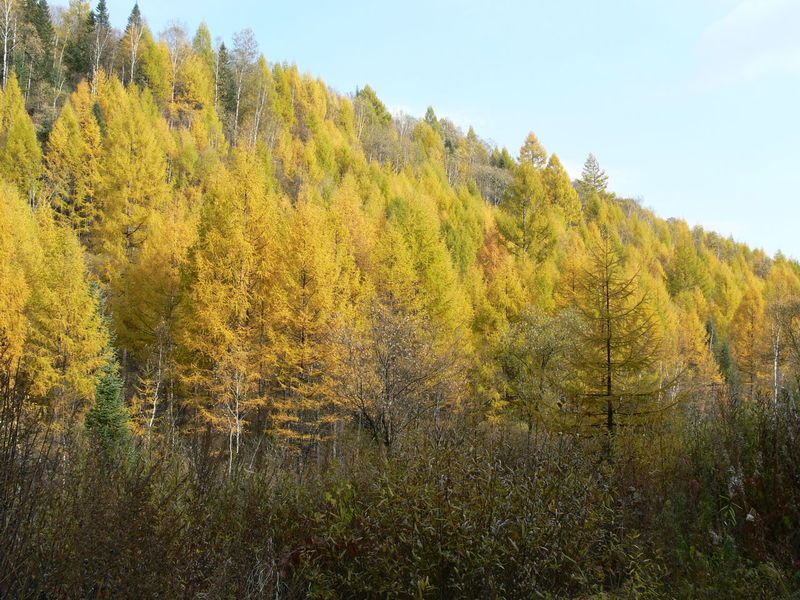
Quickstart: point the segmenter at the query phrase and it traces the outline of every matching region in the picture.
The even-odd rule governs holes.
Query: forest
[[[123,31],[112,27],[106,3],[71,0],[67,7],[48,6],[47,0],[0,0],[2,87],[0,94],[0,598],[791,598],[800,593],[800,265],[675,219],[662,219],[636,201],[619,196],[593,154],[575,181],[532,132],[515,156],[429,109],[422,119],[390,112],[370,86],[343,95],[291,64],[267,62],[249,29],[219,43],[205,24],[192,34],[177,24],[156,35],[135,4]]]

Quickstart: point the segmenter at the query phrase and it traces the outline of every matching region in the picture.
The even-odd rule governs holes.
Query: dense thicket
[[[0,31],[3,54],[0,102],[0,531],[0,594],[11,597],[549,597],[593,594],[775,597],[800,588],[800,472],[796,466],[800,383],[800,266],[675,220],[663,221],[634,201],[617,197],[594,155],[576,182],[531,133],[516,158],[428,110],[423,119],[390,114],[370,86],[345,97],[290,65],[267,63],[249,30],[218,46],[205,25],[192,37],[175,25],[155,37],[135,5],[124,31],[114,31],[104,2],[51,10],[45,0],[1,0]]]

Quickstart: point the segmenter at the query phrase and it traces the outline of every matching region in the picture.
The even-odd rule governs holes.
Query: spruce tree
[[[236,100],[234,75],[231,60],[231,56],[225,44],[221,43],[219,47],[217,61],[215,82],[216,94],[216,98],[218,105],[218,109],[222,113],[231,113],[235,112]]]
[[[112,359],[104,366],[101,377],[96,390],[95,403],[86,416],[86,427],[93,439],[105,451],[110,452],[121,448],[129,440],[130,432],[129,415],[123,399],[123,383],[119,373],[119,366],[116,360]]]
[[[92,69],[94,21],[94,13],[90,11],[86,13],[82,12],[75,15],[79,22],[74,33],[67,41],[64,52],[64,60],[69,72],[70,78],[75,83],[89,74]]]
[[[32,77],[35,83],[45,80],[51,75],[52,63],[51,59],[54,39],[54,32],[47,0],[27,0],[23,7],[23,21],[30,26],[29,35],[36,37],[36,59],[33,64],[33,69]],[[32,59],[34,53],[30,52]]]
[[[92,16],[94,26],[98,28],[103,28],[110,29],[111,26],[109,14],[105,0],[99,0]]]
[[[130,30],[135,27],[140,27],[142,24],[142,19],[140,10],[137,1],[133,7],[129,16],[125,32],[131,31]]]
[[[138,4],[136,2],[129,16],[125,30],[119,44],[119,49],[122,55],[123,80],[129,84],[137,81],[137,71],[139,68],[142,57],[142,43],[145,32],[145,27]]]

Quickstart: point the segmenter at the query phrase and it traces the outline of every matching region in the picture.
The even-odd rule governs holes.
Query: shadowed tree
[[[110,360],[103,369],[100,380],[97,387],[94,404],[87,414],[86,419],[86,427],[95,441],[104,452],[111,453],[119,449],[129,440],[131,435],[129,414],[124,402],[123,391],[123,382],[119,373],[119,366],[116,360]]]
[[[545,414],[558,408],[563,398],[568,371],[568,357],[570,346],[568,321],[571,313],[565,311],[556,316],[551,316],[532,308],[522,313],[501,341],[498,359],[504,376],[504,401],[511,413],[524,422],[527,428],[529,440],[536,423],[541,421]]]

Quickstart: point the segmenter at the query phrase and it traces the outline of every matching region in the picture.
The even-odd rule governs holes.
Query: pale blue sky
[[[246,27],[254,29],[262,51],[271,62],[286,60],[319,77],[344,94],[370,83],[390,108],[421,116],[428,104],[463,127],[474,125],[478,134],[516,152],[528,131],[534,131],[549,151],[556,152],[574,175],[589,151],[594,152],[610,176],[612,190],[637,198],[664,217],[680,217],[774,253],[777,249],[800,259],[800,51],[800,0],[611,0],[607,1],[437,0],[372,1],[140,0],[142,12],[156,33],[176,19],[192,31],[205,19],[215,35],[229,41],[233,32]],[[123,27],[133,0],[108,0],[113,23]]]

